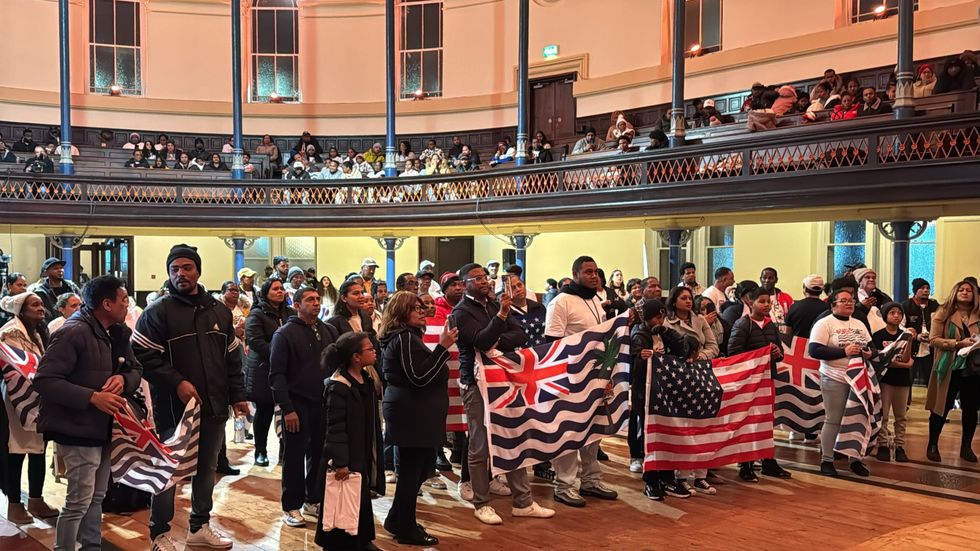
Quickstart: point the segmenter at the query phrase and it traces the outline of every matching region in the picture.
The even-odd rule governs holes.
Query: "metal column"
[[[528,91],[529,87],[528,80],[529,0],[519,0],[519,29],[517,90],[518,94],[518,113],[515,162],[517,166],[524,166],[529,160],[527,154],[529,138],[528,133],[529,110],[528,105]]]
[[[685,11],[686,4],[685,0],[673,0],[673,6],[672,79],[671,134],[669,140],[670,147],[682,146],[685,142],[685,129],[684,84],[686,47],[685,42]]]
[[[395,157],[397,152],[395,120],[396,110],[395,45],[395,0],[385,0],[386,83],[386,143],[384,169],[385,177],[397,177],[396,161]],[[394,281],[389,272],[387,277],[390,290],[394,291]],[[391,271],[395,270],[392,263]]]
[[[60,74],[60,150],[60,169],[62,174],[70,175],[74,174],[74,167],[71,155],[71,127],[70,68],[69,25],[69,0],[59,0],[59,52]],[[70,264],[66,264],[66,273]]]
[[[898,54],[896,80],[896,96],[894,106],[894,119],[908,119],[915,116],[915,103],[913,93],[914,74],[913,69],[913,45],[914,23],[914,9],[913,0],[899,0],[898,9]]]

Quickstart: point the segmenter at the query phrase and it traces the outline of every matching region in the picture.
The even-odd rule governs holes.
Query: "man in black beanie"
[[[939,306],[938,302],[930,297],[931,287],[927,280],[920,278],[914,278],[911,284],[912,296],[900,303],[905,313],[906,327],[916,330],[917,340],[912,351],[913,361],[912,373],[915,385],[927,385],[933,362],[932,350],[929,345],[929,334],[932,315],[936,312]]]
[[[215,470],[224,438],[224,428],[230,404],[234,406],[237,415],[248,414],[238,340],[235,336],[231,312],[216,300],[198,283],[201,273],[201,258],[195,247],[181,244],[173,247],[167,257],[168,295],[150,304],[138,321],[132,339],[134,353],[144,368],[143,375],[150,385],[156,423],[161,439],[165,440],[173,434],[188,401],[193,397],[200,404],[201,410],[197,475],[193,479],[187,546],[209,547],[213,549],[231,549],[232,541],[209,526]],[[151,551],[175,551],[175,544],[168,536],[174,513],[175,487],[171,488],[153,497],[150,525]]]

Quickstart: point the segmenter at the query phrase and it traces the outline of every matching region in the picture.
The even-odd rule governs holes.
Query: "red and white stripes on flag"
[[[448,389],[449,399],[449,408],[446,423],[446,432],[463,432],[467,430],[467,421],[463,405],[461,391],[459,386],[460,378],[460,365],[457,345],[455,343],[449,348],[450,358],[447,364],[450,372]],[[432,350],[439,343],[439,337],[447,320],[444,317],[431,317],[426,319],[426,330],[422,340]]]
[[[165,442],[161,442],[147,424],[139,419],[129,405],[114,415],[110,455],[112,477],[115,482],[157,495],[183,479],[194,476],[197,471],[201,409],[197,400],[192,398],[187,404],[174,434]]]
[[[36,432],[37,419],[39,411],[40,397],[34,388],[31,382],[36,373],[39,360],[35,355],[27,351],[0,342],[0,365],[5,383],[6,398],[10,401],[19,423],[26,430]]]
[[[766,347],[725,358],[689,363],[671,356],[654,355],[648,363],[647,406],[645,425],[645,471],[716,468],[721,466],[773,457],[773,387],[770,371],[770,348]]]

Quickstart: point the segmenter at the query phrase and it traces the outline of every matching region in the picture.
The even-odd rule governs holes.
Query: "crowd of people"
[[[477,353],[541,344],[586,330],[623,313],[631,323],[631,409],[627,430],[631,473],[642,473],[645,497],[655,500],[717,494],[712,470],[642,472],[646,362],[653,355],[669,354],[690,361],[708,360],[769,347],[773,374],[783,354],[782,335],[808,339],[808,353],[820,363],[819,378],[826,418],[819,434],[799,436],[820,442],[822,474],[836,476],[834,448],[849,388],[843,375],[852,356],[871,357],[908,332],[910,338],[880,379],[884,418],[874,456],[880,461],[909,461],[904,446],[911,385],[928,384],[929,436],[927,459],[940,462],[938,443],[949,412],[959,399],[963,425],[960,459],[977,462],[972,446],[980,395],[975,358],[956,352],[976,346],[980,332],[980,299],[975,278],[958,282],[941,304],[932,298],[930,283],[916,278],[910,298],[898,303],[878,288],[876,271],[859,265],[827,284],[820,275],[808,275],[792,293],[780,289],[777,270],[767,266],[757,278],[738,281],[730,268],[717,268],[709,285],[701,285],[694,263],[680,265],[678,286],[664,289],[657,277],[626,279],[620,269],[607,275],[590,256],[576,258],[569,277],[547,280],[540,294],[527,289],[517,264],[502,271],[498,260],[447,269],[438,276],[434,263],[423,260],[417,273],[399,273],[393,290],[376,276],[377,262],[369,257],[336,288],[330,279],[277,256],[263,277],[246,267],[212,294],[199,282],[203,261],[194,247],[180,243],[166,257],[167,283],[141,310],[118,278],[100,275],[81,287],[65,279],[62,259],[46,259],[36,282],[14,272],[4,280],[0,341],[41,358],[33,384],[42,399],[36,430],[24,429],[14,412],[5,384],[1,450],[8,520],[20,524],[57,517],[55,550],[99,547],[102,503],[109,483],[109,417],[145,388],[155,430],[163,440],[175,432],[186,403],[193,397],[201,406],[198,474],[193,477],[188,545],[230,549],[234,542],[209,525],[215,473],[238,474],[226,458],[225,426],[230,416],[248,420],[256,467],[269,467],[269,431],[277,414],[281,420],[280,447],[282,524],[299,529],[316,517],[316,543],[328,549],[376,549],[371,499],[393,490],[392,506],[382,526],[402,544],[435,545],[439,542],[416,519],[421,487],[447,488],[439,472],[460,469],[459,496],[473,505],[475,518],[490,526],[504,522],[491,503],[494,495],[511,497],[513,517],[548,519],[557,513],[534,502],[524,469],[491,477],[484,399],[478,389]],[[571,507],[586,507],[589,499],[616,500],[617,492],[604,484],[599,462],[608,458],[597,442],[533,467],[533,476],[554,482],[554,502]],[[327,477],[360,484],[360,512],[355,536],[342,529],[323,530],[323,501]],[[175,550],[171,533],[174,487],[152,497],[150,529],[153,551]],[[66,467],[67,501],[60,512],[44,501],[45,453],[49,441]],[[449,361],[456,350],[467,430],[447,434]],[[761,462],[761,475],[778,478],[792,477],[772,456]],[[755,464],[738,465],[738,476],[744,483],[759,483]],[[21,503],[21,471],[28,462],[28,502]],[[858,476],[869,476],[867,464],[854,458],[849,467]],[[434,323],[438,329],[437,344],[426,343],[422,337]]]

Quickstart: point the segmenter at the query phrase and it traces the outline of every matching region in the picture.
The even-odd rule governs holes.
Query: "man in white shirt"
[[[725,292],[727,288],[733,285],[735,281],[734,275],[731,269],[726,267],[719,267],[714,273],[715,283],[700,294],[710,299],[715,303],[716,309],[720,312],[723,304],[729,300]]]
[[[557,339],[580,332],[603,323],[606,318],[602,304],[596,293],[601,285],[596,262],[591,257],[581,256],[575,260],[572,266],[573,281],[547,305],[545,336],[551,339]],[[553,460],[552,465],[555,472],[555,501],[574,507],[585,507],[586,501],[581,495],[597,497],[601,499],[616,500],[618,493],[603,485],[600,466],[597,457],[599,446],[598,440],[575,451],[569,452]],[[579,491],[574,488],[576,477],[581,466],[581,483]]]
[[[696,265],[690,262],[685,262],[681,264],[679,271],[681,277],[681,281],[678,285],[679,287],[684,286],[688,287],[694,296],[703,294],[705,289],[697,282]]]

